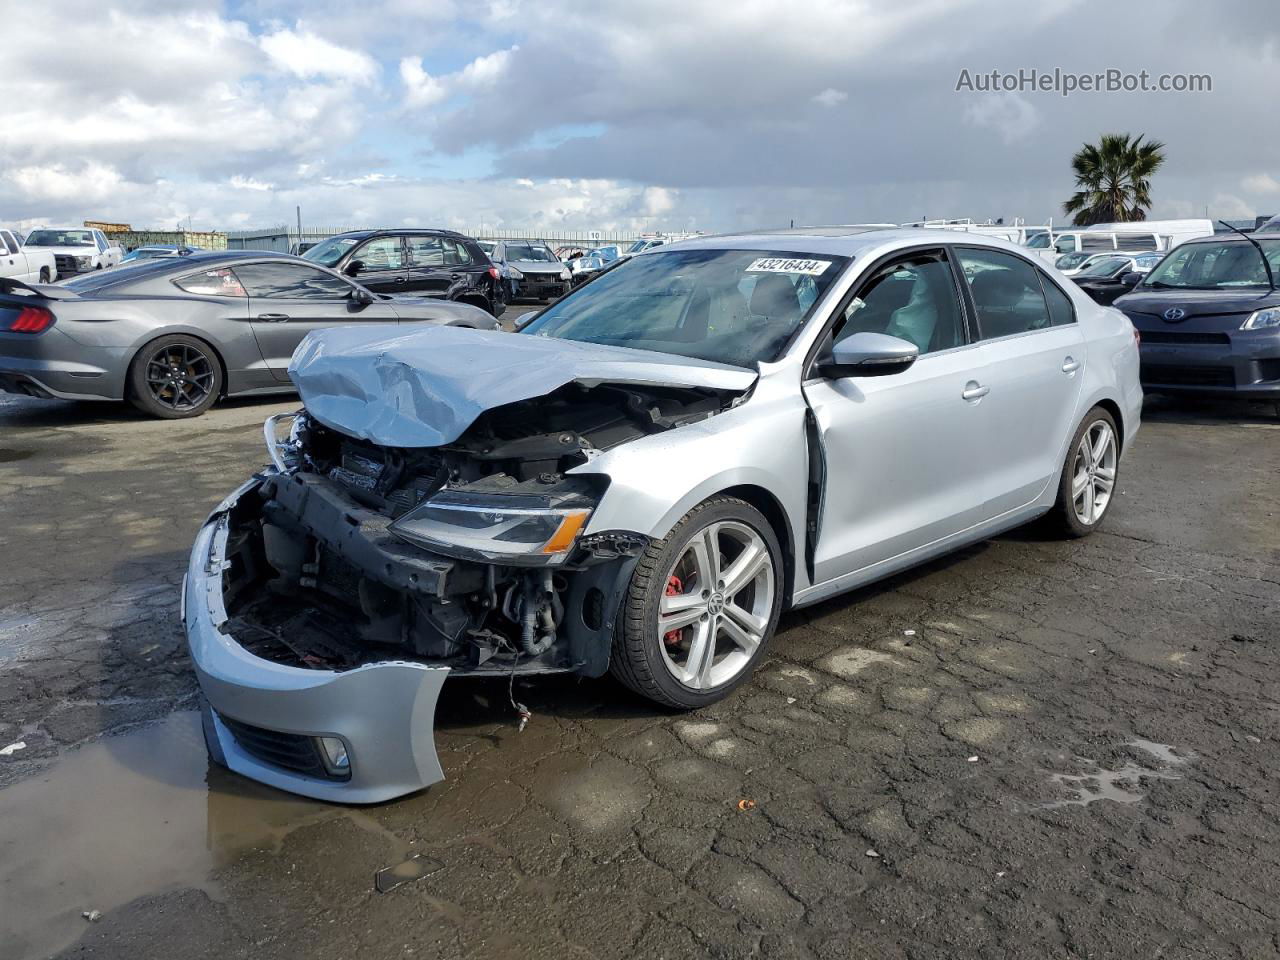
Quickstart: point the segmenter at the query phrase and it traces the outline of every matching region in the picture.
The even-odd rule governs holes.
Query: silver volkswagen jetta
[[[699,238],[644,253],[573,292],[513,333],[438,328],[377,332],[338,328],[310,335],[289,366],[305,409],[266,424],[272,464],[216,508],[196,540],[184,589],[184,620],[207,707],[205,733],[214,758],[247,776],[317,798],[370,803],[420,788],[443,777],[431,737],[436,698],[446,678],[565,672],[596,676],[611,670],[625,685],[663,705],[691,710],[722,698],[745,680],[768,646],[781,612],[862,585],[1048,513],[1065,535],[1085,536],[1101,522],[1113,500],[1120,458],[1138,429],[1142,396],[1134,330],[1122,313],[1097,305],[1018,247],[983,237],[905,230],[836,229]]]

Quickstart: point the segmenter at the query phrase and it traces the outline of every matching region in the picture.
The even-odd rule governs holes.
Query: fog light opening
[[[346,745],[341,739],[334,737],[317,737],[317,742],[320,748],[321,757],[327,772],[335,778],[347,778],[350,774],[350,760]]]

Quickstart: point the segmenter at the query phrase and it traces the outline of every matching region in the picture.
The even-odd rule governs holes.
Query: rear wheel
[[[143,347],[131,363],[128,378],[128,398],[133,405],[144,412],[159,418],[176,419],[200,416],[215,402],[222,389],[222,372],[220,364],[209,345],[198,339],[187,335],[170,335],[159,338]]]
[[[1088,414],[1077,430],[1069,447],[1061,478],[1057,501],[1051,515],[1057,527],[1067,536],[1080,537],[1088,535],[1101,523],[1113,500],[1118,479],[1119,455],[1119,438],[1116,424],[1111,414],[1101,407],[1095,407]]]
[[[48,267],[41,267],[39,273],[39,282],[43,284],[47,284],[52,282],[52,278]]]
[[[610,669],[628,687],[660,704],[689,710],[719,701],[748,678],[776,628],[783,592],[781,549],[768,521],[750,505],[736,498],[718,497],[703,502],[688,513],[665,539],[651,544],[634,571],[615,636]]]

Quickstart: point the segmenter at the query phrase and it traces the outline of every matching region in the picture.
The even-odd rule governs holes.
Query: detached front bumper
[[[227,617],[222,596],[230,509],[259,483],[256,479],[240,488],[216,509],[196,538],[183,588],[182,616],[197,677],[206,701],[205,736],[212,757],[234,771],[277,788],[321,800],[360,804],[382,802],[426,787],[444,778],[433,740],[435,704],[450,669],[407,662],[377,663],[342,672],[292,667],[264,660],[246,651],[226,629]],[[330,773],[318,738],[341,740],[349,762],[344,776]]]

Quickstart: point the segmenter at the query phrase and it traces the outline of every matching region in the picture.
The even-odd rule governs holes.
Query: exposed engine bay
[[[594,677],[607,670],[614,617],[646,537],[627,531],[581,532],[605,489],[603,476],[573,476],[567,472],[614,446],[712,417],[739,400],[741,393],[703,388],[574,383],[539,397],[485,410],[453,443],[432,447],[388,447],[352,437],[299,413],[279,470],[264,474],[258,489],[240,499],[230,515],[224,588],[228,632],[258,657],[294,666],[340,671],[391,659],[447,665],[457,674],[580,672]]]

